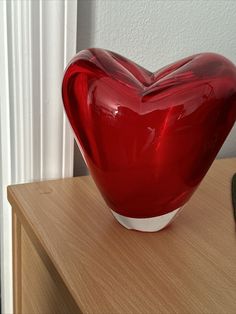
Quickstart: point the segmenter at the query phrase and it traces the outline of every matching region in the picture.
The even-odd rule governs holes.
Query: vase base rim
[[[147,218],[135,218],[124,216],[112,210],[111,211],[113,215],[120,224],[126,228],[129,229],[145,232],[154,232],[162,230],[164,228],[172,222],[172,221],[182,208],[183,207],[180,207],[166,214],[158,216]]]

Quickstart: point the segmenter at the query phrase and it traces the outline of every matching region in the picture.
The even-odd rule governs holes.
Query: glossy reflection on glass
[[[236,119],[236,67],[227,59],[219,55],[211,53],[198,54],[179,61],[152,73],[116,53],[100,49],[89,49],[81,52],[71,61],[65,73],[63,83],[63,99],[66,112],[93,178],[109,207],[118,214],[135,218],[145,218],[163,215],[183,206],[195,190],[203,178],[217,154]]]

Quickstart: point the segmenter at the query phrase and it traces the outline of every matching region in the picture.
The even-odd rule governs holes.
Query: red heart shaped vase
[[[236,67],[224,57],[213,53],[203,53],[194,55],[167,66],[156,72],[152,73],[116,53],[101,49],[88,49],[77,54],[66,69],[63,81],[62,91],[65,110],[91,174],[103,197],[117,219],[126,227],[144,231],[153,231],[161,229],[166,226],[189,199],[205,175],[236,120]]]

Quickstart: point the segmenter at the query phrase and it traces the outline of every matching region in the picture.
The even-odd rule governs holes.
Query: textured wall
[[[79,22],[78,23],[78,50],[91,46],[104,48],[113,50],[135,61],[150,70],[155,70],[165,65],[178,59],[198,52],[211,51],[221,53],[236,63],[236,1],[168,1],[146,0],[103,0],[83,1],[79,0],[78,5]],[[236,127],[235,127],[221,151],[220,156],[236,156]]]

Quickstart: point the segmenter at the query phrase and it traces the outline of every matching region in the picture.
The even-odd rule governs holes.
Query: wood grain
[[[52,275],[42,260],[28,236],[23,227],[22,228],[21,243],[22,254],[21,252],[22,260],[22,314],[74,314],[81,313],[65,286]]]
[[[22,314],[22,280],[21,273],[22,275],[21,258],[21,225],[13,208],[12,219],[13,241],[13,281],[14,283],[13,288],[14,308],[13,307],[14,313]]]
[[[172,225],[158,233],[143,233],[127,230],[116,222],[102,199],[90,177],[76,178],[12,186],[8,190],[8,197],[22,223],[27,230],[30,240],[34,239],[56,271],[79,307],[85,313],[214,313],[236,313],[236,239],[231,196],[231,178],[236,169],[236,159],[215,161],[198,190]]]

